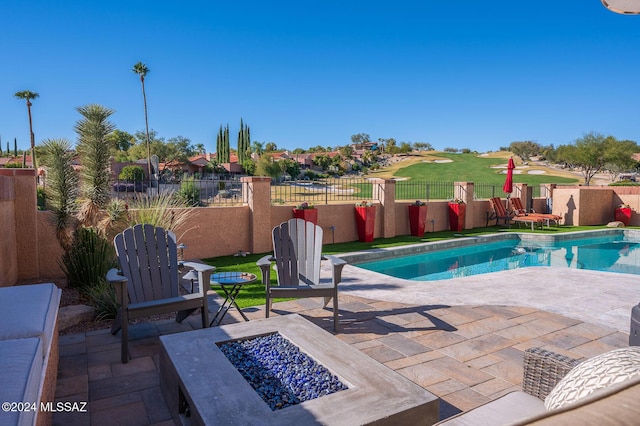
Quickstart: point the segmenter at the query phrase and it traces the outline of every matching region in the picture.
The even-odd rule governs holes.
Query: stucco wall
[[[246,206],[238,207],[203,207],[195,209],[195,214],[182,226],[175,231],[178,241],[187,245],[184,255],[185,259],[214,257],[233,254],[239,251],[250,251],[249,229],[250,223],[250,209]]]
[[[62,276],[58,263],[63,251],[56,240],[49,212],[38,212],[36,206],[35,170],[27,169],[0,169],[0,221],[2,228],[0,235],[0,286],[14,285],[18,282]],[[241,206],[197,208],[194,216],[176,232],[179,240],[188,246],[184,254],[186,258],[209,258],[245,251],[259,253],[271,251],[271,228],[291,218],[293,206],[271,206],[270,201],[270,181],[267,177],[246,178],[243,199],[247,203]],[[621,203],[628,203],[634,210],[631,225],[639,225],[640,187],[557,187],[553,193],[553,212],[562,215],[567,225],[590,225],[605,224],[613,219],[613,210]],[[324,230],[324,244],[356,241],[358,237],[353,202],[341,204],[317,205],[319,224]],[[376,203],[376,215],[375,238],[409,234],[407,201],[399,202],[386,196],[384,203]],[[466,228],[484,227],[489,206],[487,200],[473,200],[473,183],[462,183],[466,188],[461,193],[471,197],[468,201]],[[426,233],[449,229],[448,201],[430,201],[428,205]],[[381,180],[379,190],[388,194],[394,193],[392,184]],[[545,210],[545,199],[533,199],[533,207],[540,211]]]
[[[12,286],[16,283],[18,275],[17,252],[15,243],[17,238],[16,234],[15,219],[15,195],[13,181],[13,177],[4,176],[0,176],[0,222],[2,225],[0,235],[0,287]]]

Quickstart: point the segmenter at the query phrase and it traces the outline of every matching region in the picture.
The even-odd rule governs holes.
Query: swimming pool
[[[433,281],[535,266],[544,266],[583,269],[640,275],[640,237],[635,233],[606,232],[602,233],[585,233],[579,238],[546,238],[538,239],[529,237],[525,239],[515,238],[496,240],[478,238],[476,243],[463,246],[429,251],[424,253],[394,257],[356,264],[357,267],[399,278],[418,281]]]

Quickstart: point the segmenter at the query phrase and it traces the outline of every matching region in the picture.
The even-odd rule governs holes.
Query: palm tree
[[[30,134],[32,165],[34,169],[36,168],[35,147],[35,139],[32,126],[32,117],[30,108],[32,107],[31,99],[35,99],[40,96],[38,93],[27,90],[16,92],[14,96],[19,99],[25,99],[28,110]]]
[[[149,71],[148,67],[141,62],[137,62],[133,67],[132,71],[140,76],[140,81],[141,81],[143,97],[144,104],[144,108],[146,131],[147,153],[148,175],[150,180],[152,175],[150,158],[151,156],[151,147],[150,142],[148,121],[147,106],[145,87],[144,81],[146,76]]]

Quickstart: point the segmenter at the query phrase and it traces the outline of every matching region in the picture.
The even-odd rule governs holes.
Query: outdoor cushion
[[[589,395],[595,391],[626,380],[640,374],[640,347],[628,347],[607,352],[589,359],[577,365],[563,378],[558,383],[545,399],[545,406],[547,410],[556,409],[579,400]]]
[[[41,379],[43,374],[43,365],[41,356],[43,343],[38,337],[26,338],[0,341],[0,401],[4,402],[29,403],[39,403]],[[34,411],[20,410],[7,412],[3,410],[0,414],[0,424],[32,424],[36,414]]]
[[[39,337],[42,341],[42,355],[44,359],[55,330],[56,319],[60,298],[61,290],[51,283],[41,284],[25,285],[1,288],[0,293],[0,332],[0,340],[30,337]]]

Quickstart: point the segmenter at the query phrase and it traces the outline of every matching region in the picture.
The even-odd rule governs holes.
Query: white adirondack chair
[[[199,285],[196,292],[180,295],[179,291],[178,260],[175,234],[160,227],[144,224],[128,228],[113,239],[121,270],[113,269],[107,273],[107,280],[115,286],[117,300],[120,306],[111,330],[114,335],[121,329],[121,353],[122,363],[128,363],[128,320],[136,318],[177,311],[176,321],[180,322],[197,309],[201,307],[203,328],[208,327],[208,315],[207,285]],[[194,262],[184,262],[183,266],[192,268],[198,272],[198,283],[209,283],[211,273],[216,267]]]
[[[324,297],[324,308],[333,297],[333,308],[334,330],[338,331],[338,285],[341,280],[341,274],[346,262],[338,257],[322,255],[322,247],[323,231],[321,227],[302,219],[292,219],[274,228],[272,234],[274,254],[261,258],[257,263],[262,273],[262,280],[266,288],[266,315],[268,319],[272,304],[272,298],[293,298]],[[320,283],[320,268],[322,259],[328,261],[332,264],[332,281]],[[272,262],[275,262],[278,285],[272,287],[270,280]]]

